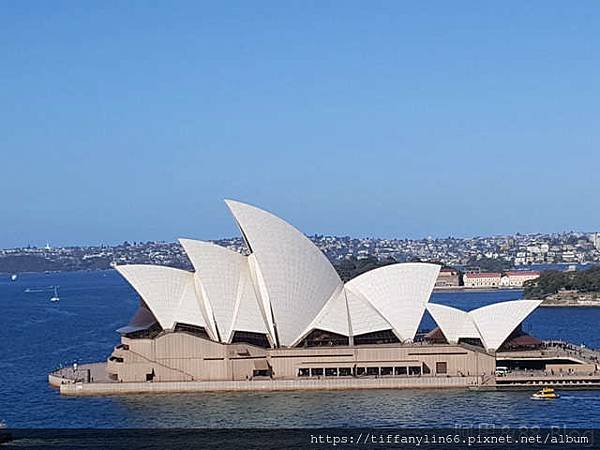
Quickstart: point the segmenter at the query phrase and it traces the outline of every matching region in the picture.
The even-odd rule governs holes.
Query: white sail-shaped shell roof
[[[313,330],[318,329],[346,336],[350,336],[351,334],[348,303],[346,295],[345,289],[341,288],[339,292],[330,298],[330,299],[324,306],[315,319],[295,341],[294,345],[300,341],[309,333]]]
[[[456,308],[438,304],[428,303],[427,309],[444,334],[449,343],[458,343],[460,338],[472,338],[479,339],[480,335],[469,313]]]
[[[194,266],[195,272],[153,265],[124,265],[115,267],[141,296],[164,330],[173,329],[178,322],[203,327],[211,339],[226,343],[231,342],[236,331],[266,334],[271,344],[288,347],[298,345],[314,328],[350,337],[391,329],[401,341],[413,341],[426,306],[450,343],[458,342],[460,338],[480,338],[486,349],[497,350],[513,331],[541,302],[530,300],[509,301],[487,306],[468,312],[437,304],[427,305],[440,269],[440,265],[423,263],[394,264],[369,271],[344,284],[324,254],[301,232],[272,214],[247,204],[229,200],[227,204],[238,224],[251,253],[248,257],[211,243],[186,239],[179,240]]]
[[[120,265],[115,269],[125,278],[144,300],[163,329],[172,329],[177,322],[203,327],[207,325],[200,305],[197,300],[194,284],[194,275],[190,272],[174,268],[151,265]]]
[[[497,303],[489,305],[467,312],[444,305],[434,304],[429,304],[427,308],[449,342],[456,343],[461,338],[480,338],[486,349],[493,351],[499,349],[513,331],[539,306],[541,300],[517,300]]]
[[[212,243],[188,239],[179,239],[195,270],[195,276],[200,284],[204,300],[210,304],[210,310],[214,318],[214,326],[222,342],[230,342],[234,331],[247,331],[261,333],[267,333],[255,293],[251,283],[247,258],[241,254]]]
[[[346,285],[347,289],[358,293],[368,300],[375,310],[389,322],[393,331],[401,341],[412,341],[416,333],[439,272],[440,266],[436,264],[420,263],[404,263],[386,266],[369,271],[349,281]]]
[[[262,299],[264,303],[270,305],[274,321],[276,337],[280,346],[290,346],[300,336],[342,284],[338,274],[322,252],[303,234],[291,225],[270,213],[250,205],[227,199],[226,203],[234,216],[251,251],[254,256],[264,283],[264,293],[269,299]]]
[[[385,330],[391,330],[392,326],[379,314],[361,294],[343,288],[338,294],[333,296],[325,305],[313,322],[308,326],[304,333],[297,338],[293,345],[298,343],[312,331],[317,329],[327,331],[349,337]]]
[[[247,261],[240,275],[234,316],[233,331],[241,331],[259,333],[268,335],[271,342],[274,342],[274,338],[267,328],[264,317],[264,313],[261,309],[254,285],[251,276]]]
[[[475,323],[481,335],[482,340],[486,348],[490,350],[497,350],[517,327],[522,322],[541,304],[542,300],[517,300],[497,303],[485,306],[469,312]]]
[[[357,336],[369,333],[386,330],[392,330],[391,324],[379,313],[376,310],[365,297],[358,293],[346,288],[345,291],[348,304],[352,336]]]
[[[407,263],[390,265],[370,271],[350,281],[326,303],[315,319],[297,339],[296,343],[313,330],[318,329],[328,331],[346,336],[354,336],[386,330],[392,330],[403,341],[413,340],[431,294],[439,269],[439,265],[419,263]]]

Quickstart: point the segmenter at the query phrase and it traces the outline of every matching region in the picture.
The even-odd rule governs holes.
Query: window
[[[373,376],[375,375],[379,375],[379,367],[368,367],[367,370],[367,375]]]
[[[186,333],[205,339],[210,339],[204,328],[197,326],[184,323],[177,323],[174,329],[175,332],[179,332]]]
[[[354,345],[367,345],[374,344],[395,343],[400,342],[396,335],[390,330],[383,330],[385,331],[380,331],[354,336]]]
[[[329,347],[334,346],[345,346],[349,345],[349,338],[345,336],[317,329],[315,329],[302,341],[298,345],[298,347],[320,347],[325,346]]]
[[[447,363],[445,362],[436,362],[436,373],[439,374],[446,374],[447,372]]]
[[[232,338],[232,343],[245,343],[263,348],[269,348],[270,344],[266,335],[261,333],[247,332],[235,331]]]
[[[430,374],[431,372],[431,370],[427,364],[423,363],[422,366],[422,373],[425,374]]]
[[[338,370],[337,368],[326,368],[325,371],[325,376],[337,376]]]
[[[480,338],[460,338],[458,341],[459,345],[461,343],[472,345],[483,348],[483,344]]]
[[[356,367],[356,374],[357,376],[361,376],[366,374],[366,370],[365,367]]]
[[[270,370],[266,369],[254,369],[253,372],[253,377],[267,377],[272,375],[272,373]]]
[[[161,326],[157,322],[146,329],[124,334],[127,338],[134,339],[152,339],[159,335],[163,331]]]
[[[323,368],[312,368],[311,371],[311,376],[323,376],[324,371]]]
[[[408,374],[411,375],[420,375],[421,373],[421,367],[419,366],[410,366],[408,369]]]
[[[301,377],[306,377],[310,376],[310,369],[306,368],[302,368],[298,369],[298,376]]]
[[[397,375],[407,375],[407,367],[403,366],[401,367],[395,367],[394,370],[394,374]]]
[[[393,375],[393,367],[381,367],[380,373],[382,375],[380,376]]]
[[[352,374],[352,369],[348,367],[339,368],[339,372],[338,370],[339,376],[351,376]]]

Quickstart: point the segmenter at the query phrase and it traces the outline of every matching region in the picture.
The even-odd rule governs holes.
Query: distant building
[[[600,233],[592,233],[591,238],[591,240],[595,248],[599,251],[600,251]]]
[[[457,270],[450,268],[442,268],[440,271],[435,284],[435,287],[459,287],[459,273]]]
[[[493,272],[483,272],[479,273],[467,273],[463,276],[464,286],[468,288],[496,288],[500,285],[501,277],[501,273]]]
[[[540,276],[540,272],[532,271],[513,271],[511,272],[506,272],[501,278],[500,282],[500,286],[504,287],[508,287],[521,288],[526,281],[534,280]]]

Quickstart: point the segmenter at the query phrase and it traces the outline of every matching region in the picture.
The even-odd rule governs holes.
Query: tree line
[[[527,281],[524,285],[524,297],[532,299],[543,299],[550,295],[555,294],[562,290],[571,290],[583,293],[596,292],[600,292],[600,266],[595,266],[586,270],[569,272],[564,272],[552,270],[543,272],[538,279]]]

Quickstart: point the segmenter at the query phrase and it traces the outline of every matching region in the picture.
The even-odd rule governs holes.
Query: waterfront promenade
[[[502,366],[506,360],[535,361],[540,362],[556,360],[564,360],[574,363],[552,366],[547,370],[514,370],[502,375],[456,376],[425,375],[417,376],[343,377],[322,377],[307,379],[279,379],[259,378],[237,381],[178,381],[118,382],[111,379],[108,375],[106,362],[95,363],[57,369],[48,376],[49,384],[58,389],[62,395],[75,396],[117,395],[151,393],[220,392],[314,391],[319,390],[394,389],[461,389],[484,390],[510,390],[533,389],[537,386],[554,386],[563,389],[600,389],[600,371],[598,367],[600,352],[561,341],[546,341],[542,350],[535,350],[497,353],[497,365]]]
[[[359,378],[355,377],[348,377],[305,379],[259,379],[236,381],[192,381],[170,382],[118,382],[103,378],[88,382],[86,378],[87,369],[98,375],[105,374],[104,362],[79,366],[77,373],[70,369],[66,370],[62,369],[49,375],[49,383],[58,389],[62,395],[77,396],[110,395],[151,393],[219,392],[287,391],[344,390],[367,389],[444,389],[453,388],[463,389],[484,384],[488,382],[493,382],[493,378],[477,376],[451,377],[439,376]]]
[[[49,375],[49,383],[58,389],[62,395],[73,396],[92,396],[105,395],[182,393],[191,392],[244,392],[342,390],[375,389],[463,389],[486,390],[510,390],[533,389],[537,386],[553,386],[565,389],[600,389],[600,373],[596,372],[588,374],[551,374],[541,371],[517,371],[501,377],[486,376],[444,377],[438,376],[371,378],[350,378],[295,380],[260,379],[237,381],[193,381],[171,382],[117,382],[106,379],[94,378],[94,381],[88,382],[80,376],[89,368],[97,376],[104,373],[100,363],[82,366],[78,375],[71,371],[55,372]]]

